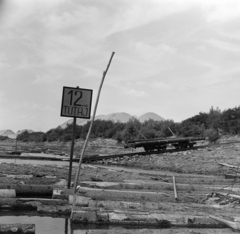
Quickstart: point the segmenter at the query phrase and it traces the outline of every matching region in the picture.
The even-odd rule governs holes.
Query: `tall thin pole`
[[[70,157],[69,170],[68,183],[67,188],[70,189],[71,183],[72,168],[72,164],[74,149],[75,136],[76,126],[76,117],[74,117],[73,120],[72,135],[72,139],[71,148]]]
[[[78,181],[80,173],[81,165],[82,161],[87,145],[91,132],[92,127],[95,117],[99,100],[101,91],[105,77],[109,68],[113,57],[115,53],[116,52],[112,52],[112,54],[106,69],[103,73],[103,75],[98,92],[96,101],[94,109],[93,115],[89,129],[84,145],[82,151],[79,161],[78,170],[75,178],[73,194],[73,201],[71,217],[72,217],[74,209],[75,209],[75,204],[77,188]]]

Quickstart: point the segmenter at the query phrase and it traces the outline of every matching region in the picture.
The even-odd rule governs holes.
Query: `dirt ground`
[[[227,163],[238,167],[240,164],[240,143],[230,143],[240,141],[239,137],[224,137],[219,144],[210,145],[207,147],[202,149],[171,153],[155,154],[143,156],[126,157],[119,159],[109,160],[106,162],[101,162],[97,165],[107,164],[111,166],[115,165],[122,166],[129,168],[142,169],[150,171],[154,170],[166,174],[173,172],[181,174],[190,174],[209,175],[222,176],[226,173],[231,173],[231,170],[227,167],[220,166],[219,163]],[[24,164],[6,163],[1,160],[0,167],[0,178],[2,183],[46,184],[54,184],[64,179],[68,181],[69,165],[61,166],[56,162],[52,162],[51,165],[32,165],[31,161],[27,162],[23,160]],[[105,168],[95,167],[88,167],[83,164],[80,175],[80,181],[91,181],[97,178],[101,181],[112,182],[121,182],[125,180],[139,180],[146,179],[146,176],[141,176],[141,174],[132,172],[127,172],[124,170],[112,171]],[[73,163],[72,181],[74,181],[77,168],[77,163]],[[32,175],[32,177],[14,177],[10,175]],[[117,151],[121,151],[119,147]]]
[[[139,202],[141,209],[146,210],[151,213],[152,211],[167,215],[178,215],[182,217],[192,215],[197,215],[203,217],[210,215],[215,215],[222,216],[224,209],[224,215],[232,218],[238,216],[240,205],[240,200],[236,200],[232,201],[217,197],[216,194],[221,193],[238,195],[240,191],[239,182],[239,178],[231,179],[226,179],[224,174],[232,174],[237,175],[240,164],[240,141],[239,137],[226,137],[221,139],[220,143],[208,146],[197,150],[193,150],[171,153],[155,154],[144,156],[137,155],[133,157],[126,156],[122,158],[115,159],[99,162],[96,164],[83,164],[80,173],[79,184],[83,187],[79,194],[94,200],[102,201],[101,206],[106,206],[105,209],[119,208],[116,203],[121,201],[130,202],[136,202],[130,207],[125,207],[128,211]],[[26,160],[23,164],[7,163],[2,160],[0,164],[0,183],[3,184],[49,185],[66,187],[68,179],[69,168],[68,164],[61,165],[54,161],[49,165],[32,164]],[[74,162],[71,182],[74,181],[78,165]],[[175,177],[178,198],[174,197],[173,176]],[[220,165],[220,163],[230,164],[236,167],[234,168]],[[226,230],[222,233],[231,233],[231,230]],[[119,147],[117,151],[122,151]],[[196,233],[205,233],[197,231]]]

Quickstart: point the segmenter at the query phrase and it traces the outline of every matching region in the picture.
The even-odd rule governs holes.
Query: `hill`
[[[128,121],[132,116],[130,114],[122,112],[118,112],[120,113],[114,113],[106,115],[99,115],[95,117],[95,120],[111,120],[115,122],[119,121],[120,122],[124,123],[128,122]],[[89,121],[91,120],[87,119],[77,119],[76,122],[76,124],[80,126],[84,125]],[[65,127],[66,129],[67,124],[71,124],[73,121],[73,119],[71,119],[67,121],[63,123],[63,124],[59,126],[64,129]]]
[[[151,112],[147,112],[149,113],[146,113],[142,115],[139,117],[138,118],[141,123],[150,119],[152,119],[156,121],[164,121],[165,119],[155,113]]]
[[[133,116],[127,113],[123,112],[119,112],[117,113],[113,113],[106,115],[99,115],[95,117],[95,120],[111,120],[114,122],[118,122],[125,123],[129,121]],[[157,120],[161,121],[165,119],[162,117],[152,112],[149,112],[137,118],[141,122],[143,122],[149,119]],[[84,125],[91,120],[85,119],[77,119],[76,123],[80,126]],[[73,119],[71,119],[58,126],[62,128],[62,129],[66,128],[67,124],[71,124],[73,121]]]
[[[24,132],[25,131],[29,131],[27,132],[32,133],[35,131],[28,129],[26,129],[17,131],[17,133],[15,133],[11,130],[9,129],[5,129],[7,130],[0,130],[0,136],[7,136],[7,137],[12,139],[16,139],[17,135],[18,135]]]
[[[131,118],[133,117],[129,114],[124,112],[120,112],[118,113],[114,113],[107,115],[103,115],[97,116],[96,120],[97,119],[106,120],[111,120],[115,122],[119,122],[118,121],[122,123],[124,123],[128,122],[130,118]]]
[[[16,138],[16,134],[11,130],[9,129],[5,129],[7,130],[1,130],[0,132],[0,136],[6,136],[12,139],[15,139]]]
[[[33,133],[34,131],[30,129],[25,129],[17,131],[16,135],[18,135],[26,131],[29,133]]]

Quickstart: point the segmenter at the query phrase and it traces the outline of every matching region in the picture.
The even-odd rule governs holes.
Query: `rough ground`
[[[153,154],[149,156],[137,156],[105,161],[94,165],[87,165],[83,164],[80,175],[80,183],[83,187],[79,194],[99,202],[91,202],[91,206],[95,209],[101,207],[107,210],[122,209],[122,212],[128,212],[132,210],[148,212],[148,216],[158,217],[163,214],[168,215],[178,215],[182,217],[188,217],[190,215],[196,215],[202,218],[211,215],[222,217],[233,220],[233,218],[238,216],[240,205],[239,199],[231,200],[226,200],[226,197],[219,197],[218,193],[238,195],[240,192],[239,179],[225,179],[224,173],[237,174],[240,163],[240,143],[232,143],[240,140],[237,136],[230,138],[223,138],[220,143],[225,143],[212,145],[202,149],[175,153]],[[50,165],[38,165],[26,164],[22,165],[2,162],[0,165],[0,184],[43,185],[61,186],[63,189],[68,179],[68,165],[62,166],[55,162]],[[216,228],[208,232],[198,229],[192,232],[189,229],[187,233],[232,233],[231,229],[226,229],[219,231]],[[173,174],[176,180],[178,200],[174,198],[173,184]],[[218,163],[225,163],[237,166],[234,170],[228,167],[222,166]],[[74,180],[78,164],[74,164],[73,169],[72,182]],[[130,206],[120,203],[123,201],[132,203]],[[182,233],[173,230],[171,233]],[[117,152],[121,153],[121,149],[119,147]],[[131,215],[127,217],[131,221]],[[102,183],[104,182],[115,182],[113,183]],[[89,201],[87,206],[91,207]]]

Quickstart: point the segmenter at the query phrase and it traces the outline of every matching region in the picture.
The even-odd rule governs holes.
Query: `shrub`
[[[115,141],[116,139],[118,143],[120,143],[124,140],[123,139],[121,132],[117,132],[115,136],[114,137]]]
[[[6,136],[0,136],[0,141],[10,139]]]
[[[217,143],[215,142],[219,139],[219,135],[217,131],[218,130],[216,130],[212,128],[210,129],[205,130],[204,135],[207,139],[208,141],[212,143]]]

